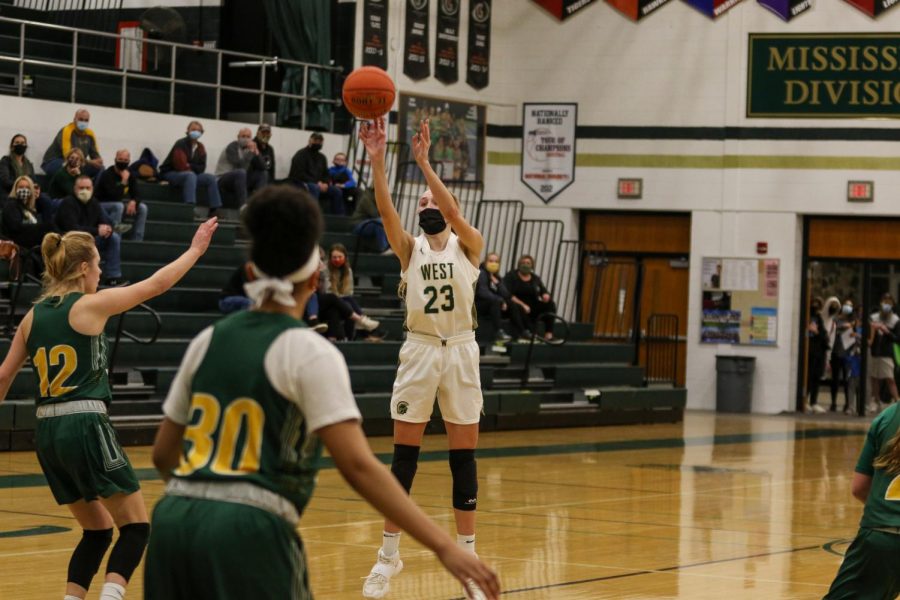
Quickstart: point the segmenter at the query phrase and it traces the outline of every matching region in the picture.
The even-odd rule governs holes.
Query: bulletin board
[[[777,344],[779,274],[780,265],[778,259],[704,257],[702,261],[702,310],[701,343],[754,345],[773,346]]]

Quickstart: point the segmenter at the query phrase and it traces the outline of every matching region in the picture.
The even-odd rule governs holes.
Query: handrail
[[[302,104],[300,128],[305,130],[307,118],[306,109],[307,103],[341,106],[341,99],[301,94],[292,94],[266,90],[266,68],[273,64],[302,69],[305,92],[309,90],[310,70],[331,73],[332,78],[343,72],[341,67],[220,49],[147,38],[126,34],[111,33],[0,16],[0,24],[18,25],[18,55],[0,55],[0,61],[18,63],[17,96],[25,96],[25,65],[67,70],[71,72],[70,101],[76,103],[77,77],[78,72],[120,77],[121,88],[119,108],[127,109],[128,79],[168,83],[169,99],[168,114],[175,114],[175,92],[177,85],[215,90],[215,119],[221,119],[221,97],[223,91],[259,95],[258,123],[264,123],[265,96],[296,100]],[[78,64],[79,36],[92,36],[119,40],[129,43],[139,43],[149,47],[170,49],[171,65],[168,76],[152,75],[131,71],[125,66],[106,69]],[[26,31],[28,27],[39,28],[72,34],[72,59],[68,62],[26,58],[25,49]],[[177,53],[179,49],[208,54],[216,58],[215,82],[177,78]],[[229,57],[242,58],[258,63],[260,74],[260,84],[258,88],[247,88],[225,85],[222,81],[222,58],[225,54]]]
[[[557,314],[549,313],[545,313],[540,316],[551,316],[554,320],[563,324],[564,328],[564,335],[558,337],[554,332],[554,338],[549,341],[535,333],[531,333],[528,349],[522,375],[521,382],[522,387],[525,388],[530,380],[530,369],[534,346],[537,340],[548,345],[553,345],[560,346],[567,343],[570,331],[570,327],[568,322]]]
[[[119,346],[122,335],[141,345],[149,345],[156,342],[162,327],[162,320],[158,312],[145,304],[141,303],[128,311],[120,313],[116,328],[116,332],[108,363],[108,371],[111,375],[114,371]],[[152,336],[147,339],[142,338],[124,329],[124,324],[125,316],[134,309],[141,309],[149,313],[154,319],[156,323],[156,327]]]

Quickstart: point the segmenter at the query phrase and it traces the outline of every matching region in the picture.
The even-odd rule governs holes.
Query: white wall
[[[112,165],[117,149],[129,149],[133,160],[138,158],[144,147],[149,147],[162,163],[176,139],[184,136],[191,117],[116,109],[4,96],[0,96],[0,113],[14,117],[0,121],[0,143],[5,155],[8,142],[17,132],[27,136],[29,148],[27,155],[39,171],[44,152],[61,127],[72,121],[76,109],[83,106],[91,112],[91,127],[97,136],[101,154],[107,166]],[[207,172],[214,172],[220,154],[228,143],[236,139],[240,128],[249,126],[255,135],[257,125],[253,123],[242,123],[201,119],[205,132],[201,140],[208,153]],[[299,149],[307,145],[310,132],[293,129],[273,127],[271,143],[275,149],[278,178],[286,177],[289,170],[291,157]],[[323,152],[330,157],[336,152],[346,150],[346,136],[325,135]]]

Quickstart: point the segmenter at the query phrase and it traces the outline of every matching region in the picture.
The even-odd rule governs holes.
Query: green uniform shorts
[[[900,594],[900,535],[865,528],[861,528],[845,554],[844,559],[827,595],[823,600],[892,600]]]
[[[105,413],[78,413],[69,415],[38,419],[36,430],[37,457],[57,503],[63,505],[81,500],[92,501],[99,497],[107,498],[117,493],[131,494],[139,490],[140,486],[134,471]]]
[[[265,510],[237,503],[168,495],[160,500],[153,511],[151,534],[146,557],[144,582],[145,600],[313,600],[308,585],[305,556],[297,532],[287,521]]]

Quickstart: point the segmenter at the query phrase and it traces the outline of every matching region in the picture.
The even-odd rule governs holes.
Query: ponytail
[[[85,262],[89,263],[93,260],[95,251],[95,242],[92,236],[85,232],[74,231],[61,235],[53,232],[45,234],[41,246],[41,252],[45,267],[43,275],[43,291],[37,302],[56,296],[63,296],[79,289],[78,281],[83,277],[81,266]]]
[[[900,429],[899,429],[890,440],[882,453],[878,456],[874,462],[876,468],[884,469],[889,474],[900,474]]]

